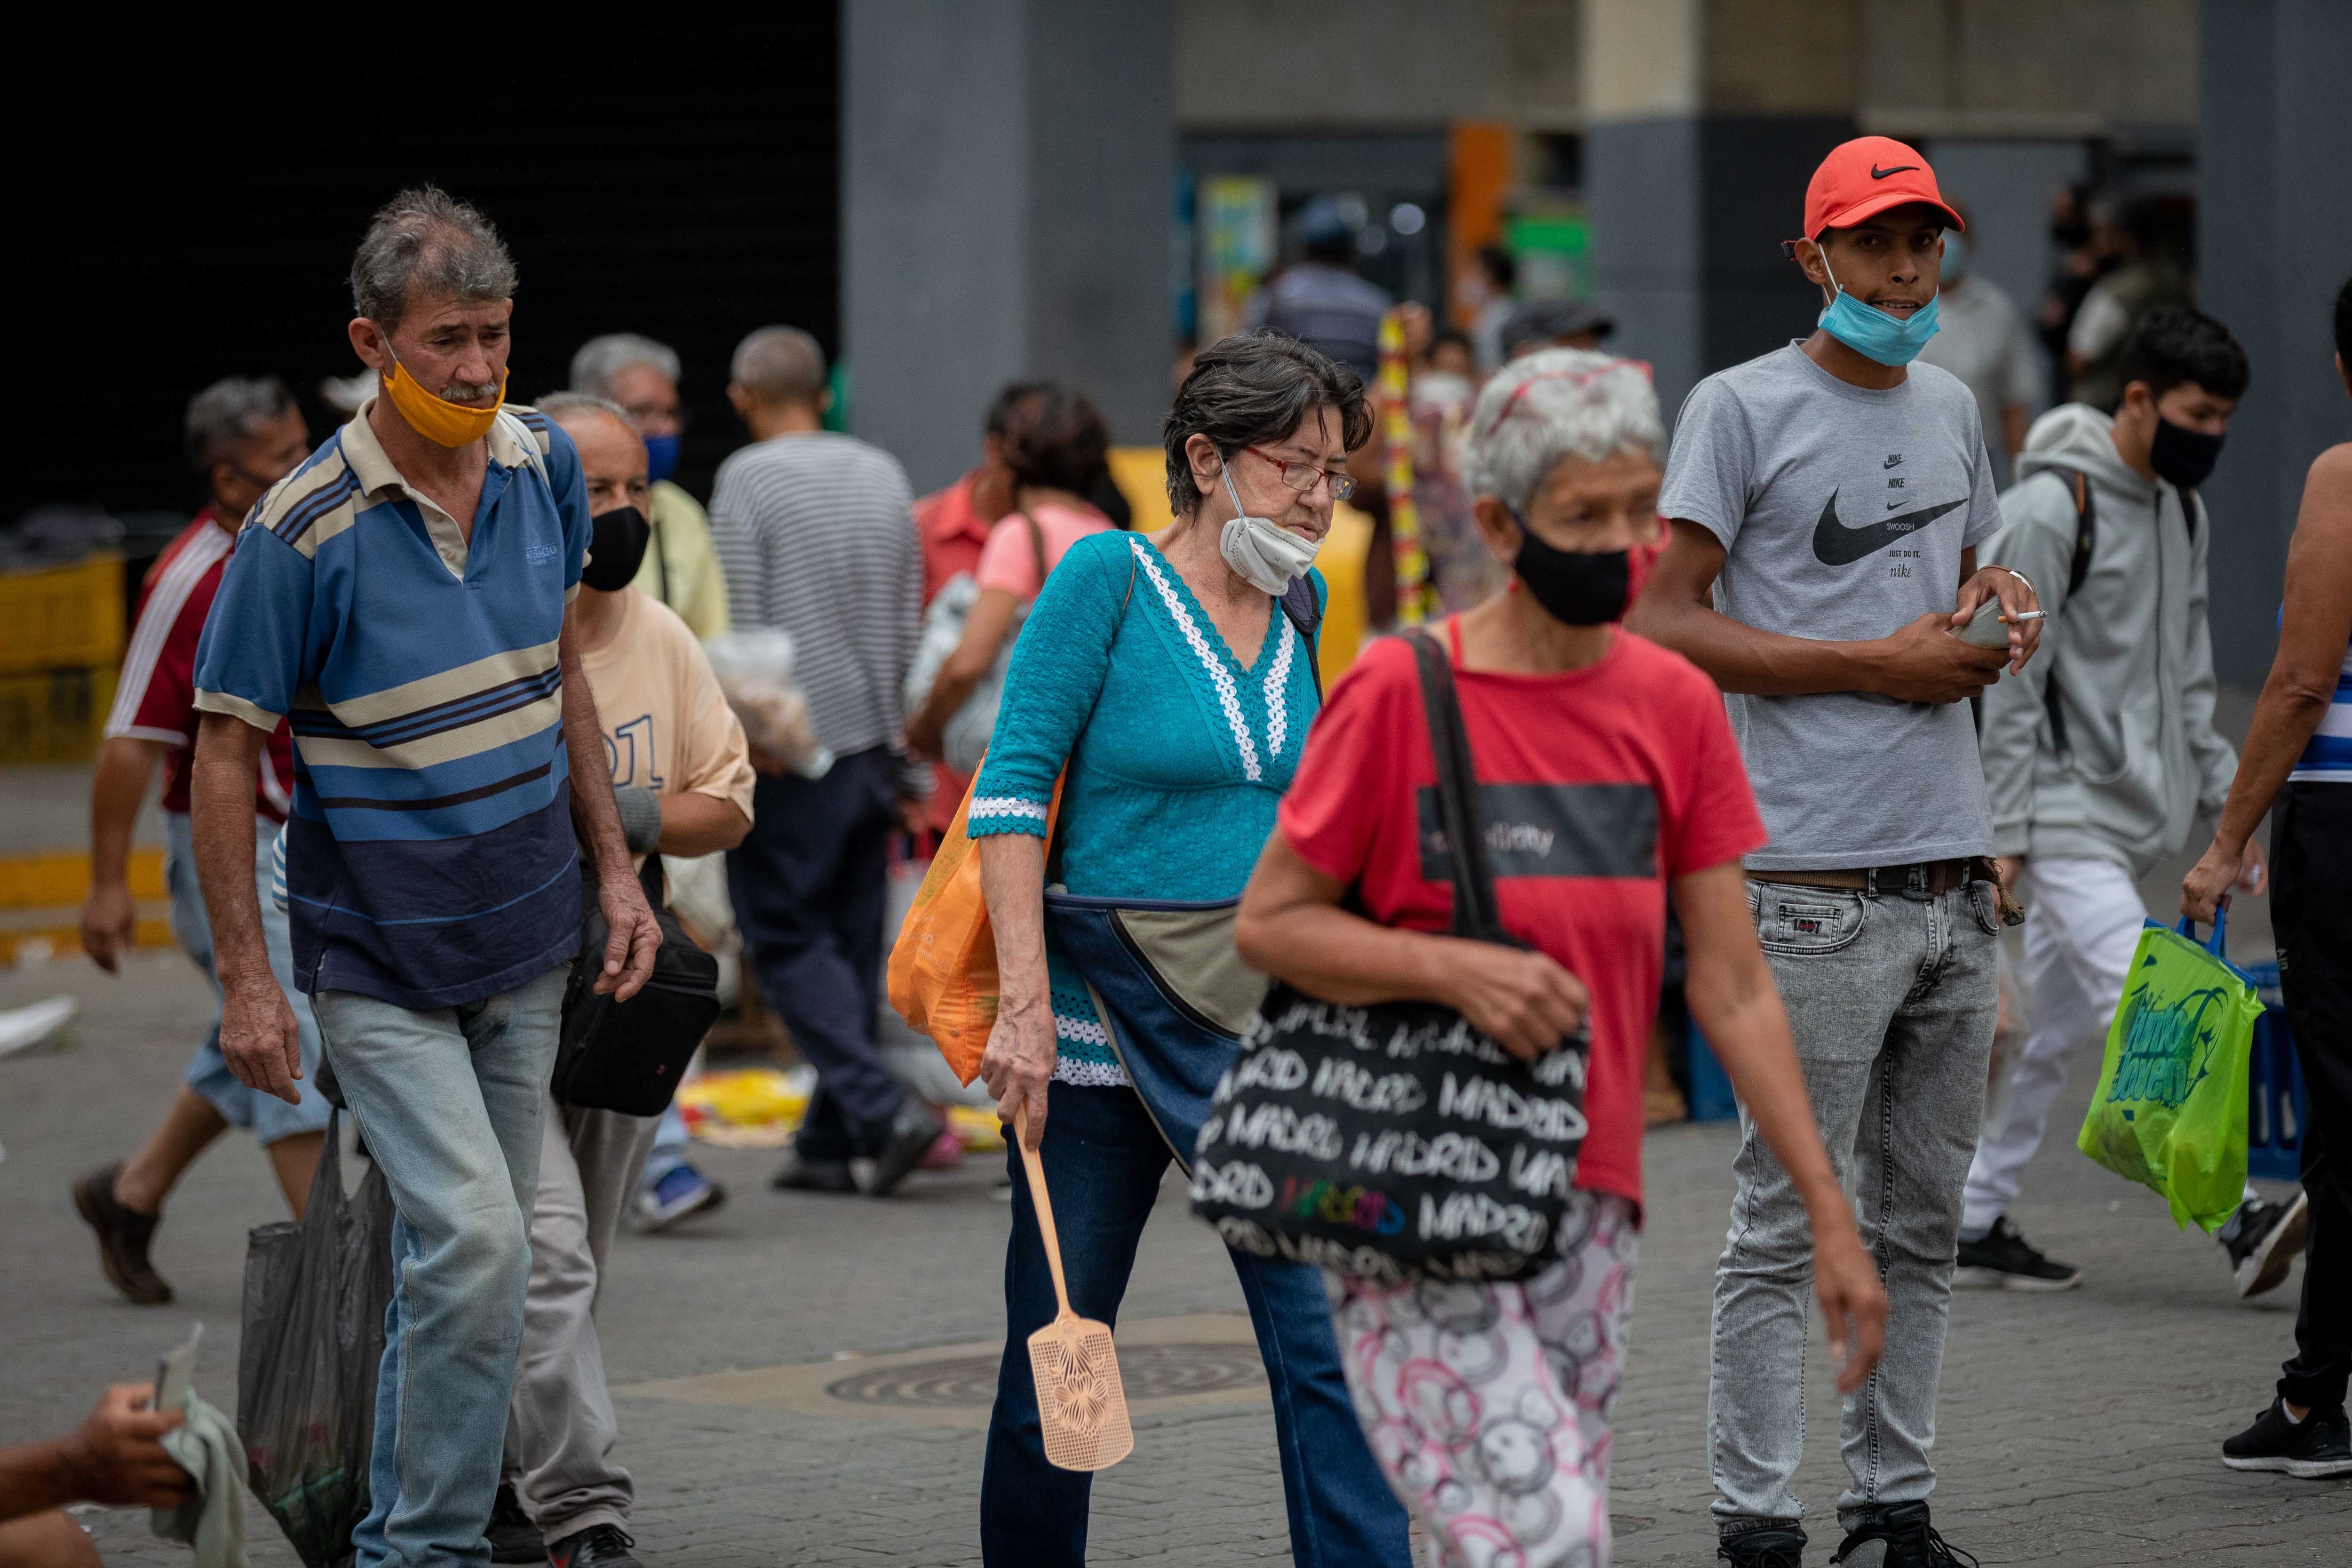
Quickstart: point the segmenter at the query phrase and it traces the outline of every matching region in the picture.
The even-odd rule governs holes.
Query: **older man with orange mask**
[[[239,538],[197,654],[194,843],[226,995],[221,1051],[240,1080],[292,1100],[299,1067],[290,1006],[268,966],[252,873],[254,759],[282,717],[292,716],[296,783],[286,843],[295,977],[312,1000],[328,1062],[397,1199],[395,1284],[378,1391],[369,1515],[353,1534],[359,1565],[483,1563],[531,1258],[527,1236],[567,965],[580,944],[583,843],[612,935],[595,989],[629,998],[648,975],[660,935],[631,867],[570,613],[593,529],[580,458],[570,437],[534,410],[503,406],[516,269],[502,242],[479,212],[431,187],[401,193],[373,218],[352,265],[352,345],[383,389],[257,508]]]

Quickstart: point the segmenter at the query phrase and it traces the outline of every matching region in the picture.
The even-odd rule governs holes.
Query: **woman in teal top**
[[[1045,933],[1046,822],[1056,778],[1065,776],[1053,879],[1071,893],[1119,900],[1205,902],[1237,898],[1269,833],[1318,702],[1312,647],[1297,621],[1314,622],[1322,587],[1307,565],[1349,485],[1345,456],[1370,437],[1370,420],[1356,377],[1300,341],[1267,334],[1228,338],[1197,358],[1163,429],[1174,523],[1156,535],[1098,534],[1071,546],[1038,596],[1010,663],[993,737],[967,811],[996,941],[1003,1006],[980,1069],[1003,1114],[1038,1152],[1054,1201],[1069,1295],[1079,1315],[1113,1322],[1181,1121],[1138,1093],[1075,962]],[[1355,1422],[1318,1271],[1234,1256],[1269,1371],[1295,1561],[1301,1565],[1408,1564],[1407,1522]],[[1009,1333],[987,1449],[982,1501],[983,1556],[995,1568],[1083,1563],[1090,1478],[1045,1462],[1026,1340],[1058,1310],[1017,1151],[1008,1149],[1014,1211],[1006,1276]]]

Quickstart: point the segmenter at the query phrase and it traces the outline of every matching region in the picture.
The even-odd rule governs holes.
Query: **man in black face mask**
[[[531,1268],[499,1491],[488,1531],[495,1562],[556,1562],[569,1568],[636,1568],[625,1526],[634,1497],[630,1474],[608,1457],[617,1434],[592,1310],[607,1253],[655,1137],[657,1120],[552,1102],[542,1104],[539,1185],[530,1221]],[[623,831],[632,856],[700,857],[735,847],[750,829],[754,778],[743,733],[690,629],[668,606],[632,585],[648,546],[646,447],[624,410],[603,398],[563,393],[541,399],[539,410],[562,426],[577,448],[594,531],[573,614],[583,672],[595,695]]]
[[[2150,311],[2135,329],[2120,361],[2125,390],[2113,418],[2082,403],[2057,407],[2035,423],[2017,465],[2021,481],[2000,497],[2005,524],[1987,548],[2033,578],[2048,614],[2040,659],[1985,692],[1981,747],[2002,880],[2028,898],[2023,981],[2033,1024],[2018,1062],[1993,1094],[1966,1189],[1956,1283],[2023,1290],[2063,1290],[2079,1282],[2080,1271],[2033,1248],[2007,1217],[2074,1053],[2099,1048],[2119,1000],[2147,910],[2134,881],[2183,846],[2197,814],[2217,820],[2237,769],[2236,752],[2213,728],[2215,688],[2206,606],[2210,521],[2195,489],[2211,471],[2250,374],[2245,353],[2219,321],[2185,307]],[[2221,1234],[2242,1295],[2268,1290],[2284,1279],[2305,1230],[2303,1195],[2273,1205],[2247,1189],[2245,1204]],[[2262,892],[2265,872],[2258,840],[2249,839],[2236,886]]]

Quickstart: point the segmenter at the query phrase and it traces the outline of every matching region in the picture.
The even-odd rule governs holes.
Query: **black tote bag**
[[[694,1052],[721,1011],[717,991],[719,963],[694,942],[668,909],[659,854],[652,852],[646,858],[639,880],[662,933],[651,974],[641,990],[625,1004],[593,989],[602,972],[609,932],[591,884],[583,900],[583,942],[566,988],[552,1086],[553,1098],[566,1105],[652,1118],[666,1111]]]
[[[1308,1263],[1388,1283],[1416,1278],[1470,1280],[1526,1279],[1555,1260],[1554,1237],[1568,1203],[1586,1125],[1582,1110],[1591,1026],[1531,1064],[1514,1057],[1452,1008],[1437,1003],[1330,1004],[1277,982],[1267,995],[1237,1060],[1219,1082],[1198,1146],[1191,1193],[1193,1209],[1236,1251]],[[1414,647],[1437,772],[1444,851],[1452,869],[1454,936],[1523,947],[1500,925],[1475,772],[1446,654],[1431,636],[1417,629],[1405,634]]]

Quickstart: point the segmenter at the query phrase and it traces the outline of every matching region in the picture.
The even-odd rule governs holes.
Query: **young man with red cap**
[[[1702,381],[1682,408],[1660,502],[1673,536],[1629,625],[1691,658],[1723,687],[1771,842],[1747,860],[1751,909],[1790,1018],[1823,1141],[1858,1195],[1859,1219],[1890,1298],[1886,1353],[1874,1377],[1845,1402],[1841,1426],[1852,1483],[1837,1501],[1844,1556],[1873,1540],[1899,1568],[1943,1568],[1957,1562],[1928,1521],[1934,1420],[1963,1185],[1983,1100],[1997,1003],[1994,956],[2003,912],[1972,717],[1966,701],[2032,656],[2037,626],[2032,584],[1974,554],[2001,521],[1976,399],[1948,372],[1910,363],[1935,330],[1942,231],[1962,228],[1918,152],[1889,138],[1862,137],[1832,151],[1806,190],[1803,237],[1785,246],[1824,300],[1813,335]],[[1738,1192],[1715,1289],[1709,1433],[1721,1559],[1750,1568],[1797,1568],[1806,1539],[1793,1480],[1801,1450],[1810,1233],[1800,1197],[1748,1125],[1735,1166]],[[2008,636],[1984,649],[1953,634],[1992,599]]]

